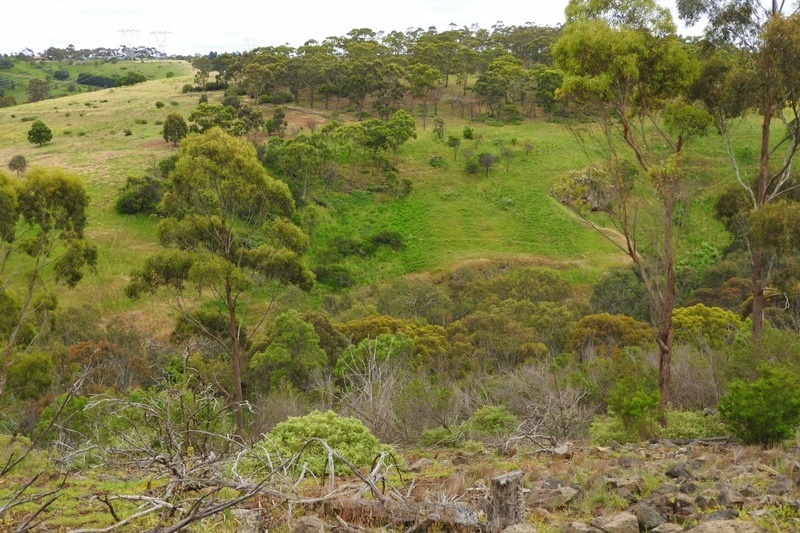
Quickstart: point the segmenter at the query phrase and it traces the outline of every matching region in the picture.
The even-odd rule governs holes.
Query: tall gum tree
[[[594,187],[609,200],[603,210],[621,238],[610,238],[636,265],[646,288],[659,352],[659,383],[662,413],[669,409],[673,342],[672,312],[676,299],[674,214],[677,206],[688,190],[682,157],[688,141],[704,133],[711,120],[707,112],[686,102],[683,96],[696,75],[697,67],[680,43],[668,12],[648,0],[572,0],[567,9],[567,23],[554,48],[555,65],[564,72],[564,82],[556,94],[586,120],[572,129],[599,171]],[[596,220],[579,210],[585,221],[607,237],[608,233]]]
[[[166,250],[147,259],[143,267],[134,271],[125,291],[129,297],[135,298],[144,293],[161,293],[167,295],[177,311],[182,324],[217,344],[230,359],[234,391],[228,391],[232,402],[238,436],[244,438],[243,404],[243,376],[246,342],[264,323],[272,306],[268,296],[265,301],[252,302],[254,291],[275,296],[281,287],[291,284],[309,290],[315,281],[313,275],[301,260],[308,243],[307,236],[291,221],[295,208],[290,190],[285,184],[270,177],[258,161],[255,149],[246,140],[231,136],[217,126],[202,134],[191,134],[182,141],[175,169],[168,177],[168,191],[161,203],[165,216],[158,228],[159,239]]]
[[[736,181],[745,190],[750,201],[750,218],[758,218],[767,205],[786,199],[788,194],[800,185],[792,172],[793,161],[800,147],[800,46],[800,6],[799,2],[744,0],[677,0],[679,15],[689,24],[695,24],[702,20],[706,21],[705,38],[709,44],[717,45],[736,61],[734,67],[713,68],[709,63],[708,74],[717,78],[704,80],[704,87],[722,89],[703,91],[701,97],[713,114],[722,137]],[[768,245],[754,233],[746,232],[752,265],[752,337],[754,342],[760,342],[764,326],[765,300],[770,281],[772,257]],[[733,148],[732,133],[736,122],[746,119],[754,112],[761,118],[761,128],[755,177],[749,176],[746,167]],[[783,124],[782,128],[773,127],[776,123]],[[723,89],[734,87],[734,91]]]

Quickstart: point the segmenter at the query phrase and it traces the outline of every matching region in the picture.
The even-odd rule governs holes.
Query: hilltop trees
[[[192,134],[183,141],[175,168],[168,176],[168,191],[161,204],[165,217],[159,226],[159,239],[166,250],[150,257],[142,268],[134,271],[126,292],[130,298],[157,292],[168,294],[186,329],[213,342],[228,356],[232,373],[233,390],[229,392],[236,420],[237,435],[244,435],[244,408],[243,373],[246,349],[250,338],[265,323],[270,304],[249,305],[256,288],[263,295],[284,285],[293,284],[308,290],[314,283],[313,276],[300,259],[307,246],[307,236],[292,221],[295,205],[288,187],[270,177],[258,161],[255,150],[247,141],[231,136],[215,126],[203,134]]]

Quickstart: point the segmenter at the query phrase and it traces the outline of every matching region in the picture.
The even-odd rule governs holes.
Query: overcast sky
[[[435,26],[439,32],[447,30],[452,22],[459,28],[475,24],[487,30],[500,20],[507,26],[527,24],[552,25],[563,23],[566,0],[263,0],[256,2],[223,2],[151,0],[116,1],[112,0],[12,0],[2,7],[4,23],[0,29],[0,53],[16,54],[26,47],[38,53],[50,47],[65,48],[71,43],[77,48],[117,47],[123,44],[153,46],[169,54],[205,54],[210,51],[225,52],[245,51],[260,46],[275,46],[286,44],[296,47],[311,39],[321,41],[328,36],[343,36],[356,27],[388,32]],[[664,5],[674,5],[674,0],[663,0]]]

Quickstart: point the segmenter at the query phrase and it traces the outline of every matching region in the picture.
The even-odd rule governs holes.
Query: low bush
[[[757,444],[768,446],[776,444],[793,436],[795,430],[800,424],[800,376],[790,368],[762,365],[759,370],[759,376],[756,380],[749,382],[737,379],[731,383],[728,391],[721,399],[718,406],[720,417],[729,428],[734,436],[744,444]]]
[[[512,433],[519,423],[519,419],[504,406],[491,406],[487,405],[476,410],[463,425],[464,430],[471,438],[475,439],[506,436]]]
[[[677,440],[688,439],[695,439],[719,437],[727,434],[728,430],[722,422],[717,414],[712,414],[700,411],[673,410],[667,413],[667,426],[659,431],[659,436],[666,439],[673,439]]]
[[[327,450],[320,444],[311,441],[316,438],[325,441],[330,447],[357,467],[369,467],[377,456],[382,452],[391,450],[389,446],[381,444],[362,422],[355,418],[342,416],[330,410],[326,412],[315,411],[302,417],[291,417],[275,426],[254,448],[275,463],[275,456],[283,460],[299,454],[297,463],[298,468],[304,467],[319,476],[329,472],[329,458]],[[337,474],[349,474],[349,467],[341,461],[334,459],[334,469]]]

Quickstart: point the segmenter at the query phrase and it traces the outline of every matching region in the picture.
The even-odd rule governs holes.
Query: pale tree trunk
[[[226,292],[225,296],[228,313],[228,331],[231,343],[230,348],[230,356],[233,376],[234,396],[233,408],[235,421],[235,433],[238,438],[244,440],[244,425],[242,409],[244,401],[242,382],[242,348],[239,341],[239,325],[236,314],[236,302],[232,295],[232,289],[229,279],[226,283]]]
[[[752,306],[751,310],[752,324],[752,339],[755,344],[760,343],[763,331],[764,311],[764,289],[766,285],[765,275],[766,271],[766,254],[762,243],[755,238],[751,245],[752,277]],[[767,184],[769,180],[770,136],[771,120],[774,106],[771,91],[767,89],[764,97],[760,155],[757,188],[754,207],[756,211],[768,202]]]
[[[674,261],[674,255],[672,230],[674,214],[674,196],[670,196],[664,203],[664,211],[663,215],[664,221],[664,285],[661,297],[660,314],[658,318],[658,327],[656,337],[659,348],[659,389],[661,397],[660,403],[661,421],[662,426],[666,425],[665,413],[671,408],[671,363],[673,346],[674,330],[672,318],[676,297],[676,291]]]

